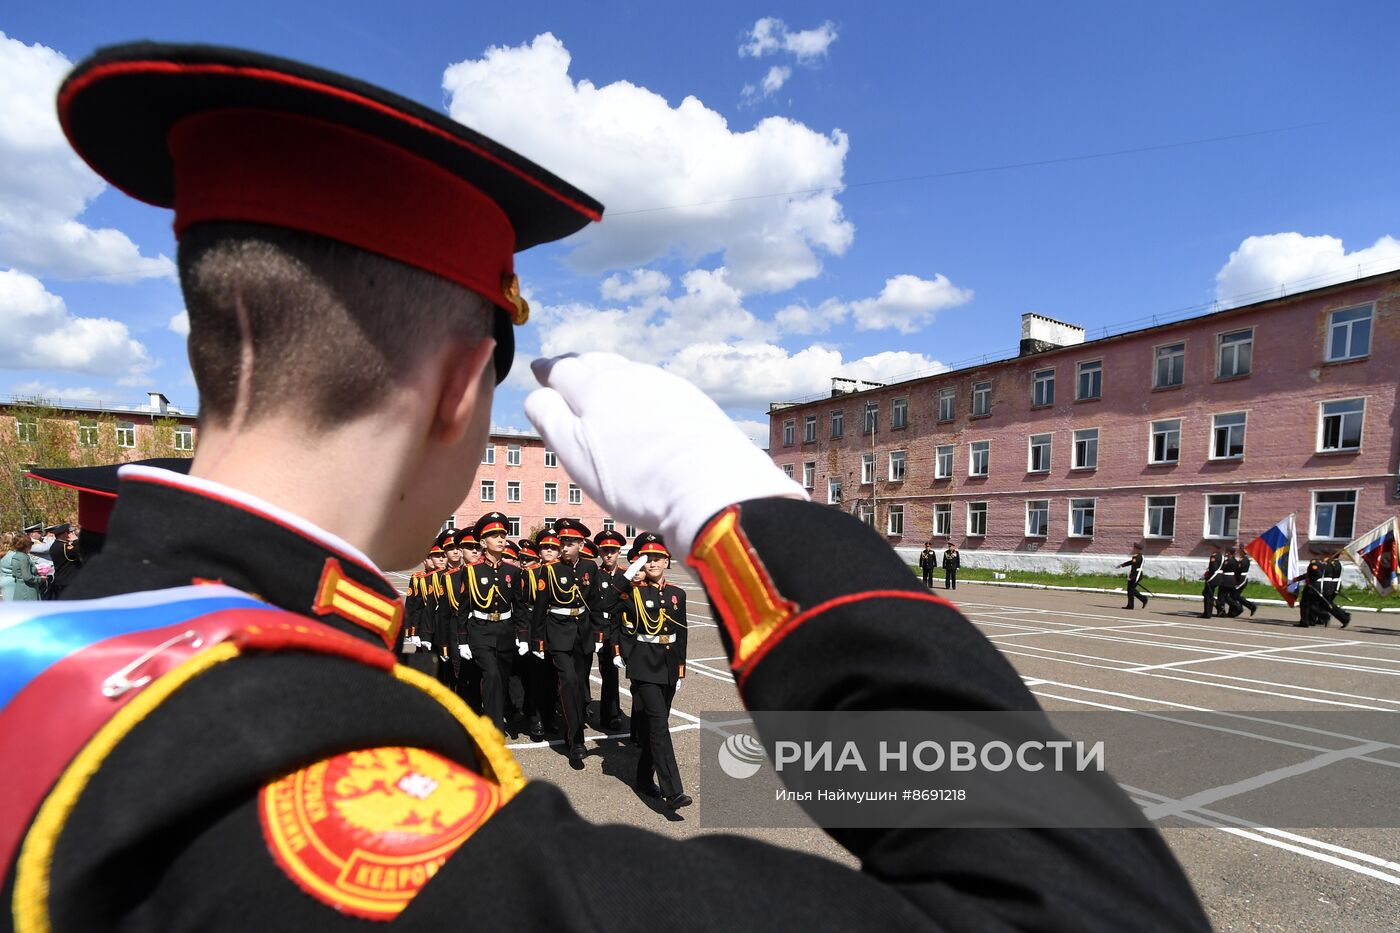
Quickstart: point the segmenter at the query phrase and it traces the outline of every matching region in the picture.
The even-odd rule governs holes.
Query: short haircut
[[[386,390],[411,373],[427,354],[453,339],[483,339],[492,333],[496,307],[478,294],[433,274],[328,238],[274,226],[220,222],[195,225],[184,232],[179,245],[178,266],[190,322],[189,359],[199,394],[203,422],[229,425],[237,415],[244,425],[281,412],[295,411],[311,429],[335,427],[376,409]],[[245,373],[244,333],[251,337],[251,372]]]

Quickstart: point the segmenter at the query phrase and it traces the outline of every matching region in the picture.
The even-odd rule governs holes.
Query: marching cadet
[[[595,544],[590,540],[585,538],[581,543],[580,548],[580,557],[591,561],[597,563],[599,556],[599,551]]]
[[[458,691],[460,666],[456,646],[456,633],[457,619],[460,609],[460,582],[458,578],[463,566],[463,553],[456,530],[446,530],[439,534],[438,543],[445,559],[437,578],[439,594],[435,613],[432,642],[437,646],[438,672],[439,680],[454,691]]]
[[[924,584],[927,588],[932,588],[933,582],[933,572],[938,566],[937,556],[930,540],[925,546],[919,557],[919,566],[921,570]]]
[[[432,671],[433,657],[429,651],[420,650],[422,642],[416,633],[424,615],[426,602],[425,592],[427,579],[432,570],[432,560],[430,556],[425,555],[421,568],[410,576],[407,592],[404,599],[404,636],[400,656],[401,663],[416,669]],[[428,659],[428,665],[423,664],[423,657]]]
[[[619,604],[629,587],[623,568],[618,567],[618,557],[627,540],[615,530],[603,530],[593,538],[601,563],[595,574],[587,597],[595,634],[598,641],[599,676],[602,682],[599,705],[599,723],[609,731],[616,732],[622,726],[617,669],[612,662],[618,644],[620,621],[618,617]]]
[[[1327,626],[1329,617],[1336,618],[1342,628],[1346,628],[1351,620],[1350,612],[1336,605],[1335,598],[1340,590],[1342,567],[1338,552],[1333,552],[1311,561],[1304,576],[1313,595],[1311,616],[1307,624]]]
[[[1245,588],[1248,583],[1248,576],[1252,563],[1251,558],[1243,546],[1236,545],[1235,550],[1234,576],[1231,582],[1231,593],[1232,617],[1237,617],[1242,614],[1244,609],[1248,609],[1250,616],[1254,616],[1257,610],[1257,605],[1245,596]]]
[[[1203,575],[1203,611],[1201,618],[1208,619],[1212,617],[1217,608],[1219,597],[1218,589],[1223,579],[1223,566],[1224,560],[1219,544],[1213,544],[1207,567]]]
[[[587,530],[568,518],[555,523],[555,531],[542,531],[537,539],[543,566],[538,571],[530,639],[535,657],[544,660],[546,652],[555,670],[557,693],[564,719],[563,735],[571,766],[576,770],[584,768],[584,689],[579,682],[586,681],[597,642],[591,626],[585,595],[587,585],[581,575],[597,573],[592,563],[578,558],[579,546]],[[573,564],[561,556],[572,552]]]
[[[519,566],[519,555],[516,546],[511,542],[507,541],[503,547],[502,554],[502,558],[506,561]]]
[[[519,557],[519,563],[522,569],[527,569],[538,564],[539,560],[538,553],[534,542],[527,538],[519,540],[516,544],[516,550]]]
[[[1130,610],[1136,610],[1136,600],[1140,599],[1143,607],[1147,606],[1149,597],[1138,590],[1142,578],[1143,548],[1142,543],[1134,543],[1132,547],[1133,552],[1130,559],[1117,566],[1129,568],[1127,580],[1127,604],[1124,608]]]
[[[1316,624],[1326,624],[1326,610],[1321,608],[1320,604],[1323,600],[1321,587],[1325,569],[1322,561],[1315,557],[1310,559],[1302,574],[1294,578],[1292,582],[1303,581],[1298,604],[1300,617],[1295,627],[1309,627]]]
[[[475,927],[705,930],[736,923],[768,930],[887,929],[1207,930],[1210,926],[1171,851],[1155,829],[930,829],[911,824],[831,833],[852,856],[847,864],[745,838],[682,839],[584,820],[549,781],[526,782],[498,731],[436,682],[395,662],[404,608],[380,566],[408,567],[441,517],[466,497],[487,439],[495,384],[507,378],[526,306],[513,275],[513,250],[566,237],[601,216],[601,205],[511,151],[432,110],[344,76],[241,50],[143,43],[103,50],[77,66],[59,90],[60,126],[81,157],[113,187],[174,210],[191,367],[200,392],[201,438],[191,476],[125,466],[104,549],[84,568],[60,614],[38,603],[0,605],[0,860],[6,879],[0,929],[71,931],[126,929],[352,931],[392,922],[417,930]],[[852,517],[816,504],[696,388],[670,373],[604,353],[537,362],[526,412],[570,475],[611,514],[659,532],[695,569],[707,591],[742,702],[761,710],[897,709],[1040,710],[1014,669],[957,609],[928,594],[884,541]],[[1087,774],[1083,789],[1108,817],[1134,809],[1110,774]],[[618,384],[659,412],[638,445],[634,419],[616,418]],[[618,895],[618,866],[641,866],[648,897]],[[672,887],[729,893],[676,907]]]
[[[481,685],[482,669],[471,662],[468,629],[471,609],[469,597],[470,570],[482,560],[482,547],[470,527],[454,532],[456,542],[462,553],[461,570],[451,578],[457,587],[454,593],[456,603],[452,621],[447,630],[450,657],[453,664],[457,692],[479,714],[483,714]]]
[[[943,556],[943,565],[945,573],[945,589],[956,589],[957,581],[957,574],[960,567],[960,553],[955,543],[949,542]]]
[[[553,689],[555,678],[551,663],[531,651],[518,656],[513,666],[512,691],[519,689],[521,711],[530,739],[540,742],[545,732],[554,730],[553,717],[556,701]],[[522,538],[516,546],[522,558],[522,571],[517,580],[516,637],[530,643],[541,568],[536,542]],[[539,535],[540,542],[549,542],[557,556],[559,541],[552,531],[544,530]]]
[[[461,599],[463,611],[460,617],[458,647],[460,658],[474,663],[479,672],[479,702],[485,716],[504,732],[507,725],[505,716],[506,682],[517,647],[522,654],[527,649],[526,642],[516,637],[516,625],[512,620],[517,600],[519,568],[503,559],[509,520],[501,512],[490,512],[478,519],[473,529],[468,554],[480,553],[480,558],[466,566],[459,578],[465,583]]]
[[[1235,551],[1232,544],[1222,549],[1222,560],[1216,590],[1216,614],[1221,617],[1236,618],[1244,612],[1243,606],[1236,602],[1235,582],[1238,571],[1238,563],[1235,558]]]
[[[572,567],[586,600],[597,572],[596,562],[585,553],[591,549],[591,531],[578,519],[562,518],[554,524],[561,543],[560,561]],[[584,675],[579,680],[580,702],[585,721],[591,704],[591,680],[588,673],[593,663],[591,657],[585,666]],[[594,630],[594,639],[587,648],[595,653],[598,647],[597,634]]]
[[[83,565],[83,558],[78,545],[72,525],[64,523],[48,527],[45,532],[54,536],[55,541],[48,553],[48,557],[54,564],[51,587],[51,599],[62,599],[66,589],[74,583]]]
[[[621,605],[621,641],[614,649],[612,663],[619,669],[625,669],[631,685],[634,705],[632,715],[641,749],[634,786],[645,796],[658,797],[673,811],[694,802],[684,791],[669,729],[671,704],[685,677],[687,634],[685,592],[664,580],[671,558],[661,536],[645,531],[635,540],[628,560],[644,557],[648,560]]]

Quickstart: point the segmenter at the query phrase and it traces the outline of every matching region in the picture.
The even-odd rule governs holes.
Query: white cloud
[[[744,419],[735,419],[735,425],[761,449],[768,449],[769,435],[769,422]]]
[[[646,298],[665,293],[671,286],[671,279],[660,271],[652,269],[636,269],[627,274],[625,278],[618,274],[611,275],[602,282],[600,292],[603,299],[610,301],[626,301],[636,298]]]
[[[31,381],[11,386],[12,394],[18,397],[43,399],[53,401],[71,401],[98,402],[110,399],[113,393],[109,392],[104,393],[92,387],[77,387],[61,388],[48,383]]]
[[[1246,238],[1216,274],[1216,296],[1224,304],[1246,303],[1293,292],[1400,268],[1400,241],[1384,235],[1371,246],[1348,253],[1341,239],[1327,235],[1305,236],[1295,231]]]
[[[482,58],[452,64],[442,76],[451,115],[543,165],[602,200],[614,212],[576,237],[570,264],[588,273],[637,267],[666,256],[678,256],[691,265],[719,253],[733,283],[746,292],[781,291],[820,273],[820,254],[841,255],[850,245],[855,231],[835,197],[841,188],[848,138],[838,129],[826,136],[786,117],[767,117],[747,131],[733,131],[722,116],[691,95],[673,107],[662,95],[622,80],[601,87],[569,76],[571,56],[560,40],[547,33],[520,47],[491,47]]]
[[[771,67],[759,85],[745,84],[742,92],[744,99],[751,101],[767,98],[778,91],[786,82],[793,72],[789,66],[776,66]]]
[[[188,336],[190,332],[189,316],[187,309],[182,311],[171,317],[168,323],[168,329],[177,334],[183,336]]]
[[[828,21],[815,28],[801,31],[791,31],[782,20],[774,17],[765,17],[757,20],[739,49],[740,56],[756,58],[783,51],[794,55],[800,63],[807,64],[825,56],[830,46],[838,37],[835,25]]]
[[[939,311],[968,303],[973,297],[973,290],[957,288],[941,273],[929,281],[913,275],[901,274],[887,280],[879,296],[851,303],[851,311],[858,329],[867,330],[891,327],[905,334],[912,333],[927,325]]]
[[[0,270],[0,368],[23,369],[52,369],[116,377],[122,385],[144,381],[156,364],[143,344],[132,338],[126,324],[106,318],[71,317],[62,298],[47,291],[37,278],[15,270]]]
[[[28,46],[0,32],[0,263],[70,280],[92,278],[128,282],[146,278],[174,276],[174,264],[164,255],[153,258],[141,255],[137,245],[117,229],[88,227],[76,220],[107,185],[69,149],[57,119],[55,101],[59,84],[72,65],[61,53],[38,44]]]

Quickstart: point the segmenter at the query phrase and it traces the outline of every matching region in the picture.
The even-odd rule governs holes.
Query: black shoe
[[[544,730],[542,723],[538,717],[534,717],[529,722],[527,731],[530,737],[533,741],[539,741],[543,738]]]
[[[1137,604],[1131,603],[1122,608],[1125,610],[1135,610]]]
[[[679,793],[662,799],[668,808],[672,810],[676,810],[693,804],[693,799],[688,795],[683,793]]]
[[[1258,606],[1249,606],[1249,612],[1251,619],[1255,614]]]
[[[623,726],[623,722],[621,716],[613,716],[607,721],[606,725],[609,732],[615,733],[620,731]]]
[[[1307,623],[1301,621],[1294,623],[1294,627],[1308,627]]]
[[[1340,627],[1344,629],[1350,624],[1351,619],[1349,616],[1340,622]]]
[[[1141,596],[1142,604],[1144,608],[1148,605],[1149,597],[1145,596]]]
[[[660,789],[654,781],[638,781],[635,786],[638,793],[644,797],[655,799],[660,799]]]
[[[584,759],[586,752],[584,745],[575,745],[570,749],[569,758],[571,768],[575,770],[583,770],[584,766]]]

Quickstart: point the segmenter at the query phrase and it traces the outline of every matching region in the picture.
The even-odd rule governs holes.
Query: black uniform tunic
[[[598,640],[599,673],[602,684],[600,693],[599,716],[601,726],[621,716],[618,671],[610,662],[619,643],[620,622],[619,615],[620,604],[630,585],[621,569],[616,566],[610,571],[600,565],[593,574],[587,598],[595,636]]]
[[[536,595],[533,614],[532,641],[536,650],[547,651],[555,669],[557,694],[564,718],[564,739],[567,746],[574,747],[583,745],[586,686],[592,650],[596,643],[585,598],[586,586],[582,574],[573,566],[563,561],[553,561],[542,566],[537,572]],[[589,560],[581,560],[578,565],[590,576],[596,569]]]
[[[1203,575],[1203,618],[1210,618],[1214,615],[1218,598],[1218,587],[1221,581],[1223,556],[1217,552],[1211,555],[1208,561],[1207,569]]]
[[[471,660],[479,672],[479,704],[485,716],[504,730],[505,680],[509,675],[511,659],[515,656],[515,625],[513,619],[517,601],[519,568],[503,560],[493,563],[484,557],[479,562],[465,566],[456,577],[460,587],[458,598],[460,609],[452,634],[451,652],[460,659],[460,646],[465,643],[473,653]]]
[[[684,677],[687,637],[685,592],[676,585],[642,582],[632,587],[621,607],[621,640],[618,650],[625,661],[634,701],[633,717],[636,722],[636,737],[641,749],[636,775],[638,785],[649,786],[654,772],[662,796],[669,797],[682,793],[684,789],[675,757],[669,729],[670,710],[679,681]]]

